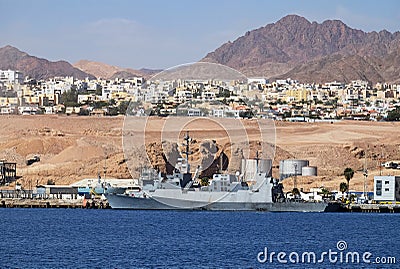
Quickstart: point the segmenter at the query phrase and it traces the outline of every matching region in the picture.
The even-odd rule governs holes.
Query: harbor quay
[[[106,194],[106,196],[99,194],[103,192],[100,188],[78,188],[64,186],[50,185],[48,186],[39,186],[36,190],[22,189],[4,189],[0,190],[0,207],[5,208],[70,208],[93,209],[110,209],[111,207]],[[396,201],[380,200],[372,200],[368,203],[352,202],[352,203],[336,200],[335,203],[336,212],[347,212],[354,213],[358,212],[369,213],[400,213],[400,202]],[[41,193],[41,188],[48,190]],[[130,195],[127,191],[123,196]]]
[[[55,208],[88,209],[112,209],[107,201],[99,199],[63,199],[43,199],[21,198],[0,198],[0,208]],[[340,204],[340,210],[337,212],[362,213],[400,213],[400,204],[346,204],[342,203],[344,204]]]
[[[109,203],[106,200],[96,197],[88,199],[77,196],[73,196],[70,198],[66,198],[59,195],[59,197],[41,198],[34,198],[31,191],[26,191],[22,192],[13,190],[0,190],[0,207],[5,208],[66,208],[97,209],[110,209]]]
[[[47,198],[38,198],[33,196],[31,191],[27,191],[21,192],[13,190],[0,190],[0,208],[55,208],[88,209],[111,209],[111,207],[106,199],[98,197],[92,197],[88,199],[78,196],[73,196],[69,198],[61,195]],[[372,204],[346,203],[337,202],[341,208],[334,212],[364,213],[400,213],[400,204],[395,202],[379,203]]]
[[[92,199],[82,202],[82,200],[77,200],[55,199],[38,199],[16,198],[2,198],[0,203],[0,207],[5,208],[70,208],[75,209],[73,208],[88,209],[110,209],[108,202],[96,199]]]
[[[373,213],[400,213],[400,204],[392,203],[388,204],[354,204],[342,205],[342,207],[345,211],[352,212]]]

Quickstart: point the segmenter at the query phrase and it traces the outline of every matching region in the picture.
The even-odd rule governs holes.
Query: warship
[[[205,183],[198,179],[199,166],[194,174],[190,173],[189,154],[189,144],[190,138],[188,134],[184,137],[186,144],[186,158],[178,158],[173,174],[165,177],[151,169],[145,169],[140,175],[138,188],[122,193],[106,192],[106,196],[112,209],[157,210],[207,210],[230,211],[260,211],[283,212],[318,212],[335,211],[335,204],[326,202],[311,202],[298,199],[287,199],[283,191],[283,184],[277,179],[273,179],[271,171],[272,167],[260,169],[260,162],[258,158],[252,160],[256,167],[250,178],[243,178],[239,173],[233,174],[213,174],[212,179]]]

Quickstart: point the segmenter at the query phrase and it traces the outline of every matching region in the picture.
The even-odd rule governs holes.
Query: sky
[[[273,1],[259,0],[150,0],[142,1],[124,0],[0,0],[0,47],[11,45],[32,55],[53,61],[62,60],[74,63],[82,59],[101,62],[122,67],[164,69],[178,65],[197,61],[226,42],[233,41],[249,31],[277,21],[286,15],[295,14],[302,16],[311,21],[322,22],[329,19],[340,19],[350,27],[368,32],[385,29],[391,32],[400,31],[400,0],[338,0],[277,0]]]

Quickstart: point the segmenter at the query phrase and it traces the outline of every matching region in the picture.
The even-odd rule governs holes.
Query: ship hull
[[[257,211],[280,212],[317,212],[336,211],[334,206],[332,204],[320,202],[284,202],[280,203],[266,202],[241,202],[217,201],[205,204],[205,203],[193,201],[184,201],[171,198],[155,199],[150,197],[146,198],[137,197],[133,197],[125,195],[115,194],[108,194],[107,198],[111,208],[116,209],[148,210],[199,210],[222,211]]]

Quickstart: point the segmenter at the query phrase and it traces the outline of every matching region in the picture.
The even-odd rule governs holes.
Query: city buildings
[[[400,108],[400,85],[384,83],[371,84],[365,81],[356,80],[349,83],[338,82],[322,83],[302,83],[293,79],[278,80],[271,82],[264,78],[250,78],[246,81],[191,80],[153,81],[147,81],[143,78],[104,80],[106,79],[84,80],[78,80],[72,77],[57,77],[46,80],[23,79],[23,75],[20,71],[6,70],[0,72],[0,114],[46,114],[71,112],[89,116],[94,109],[102,109],[105,115],[112,115],[125,113],[128,102],[134,103],[133,110],[140,111],[142,115],[156,115],[162,113],[173,113],[180,104],[190,103],[193,109],[198,108],[199,104],[210,102],[218,102],[225,106],[204,111],[204,106],[201,115],[209,115],[219,117],[236,117],[249,116],[291,121],[331,121],[343,119],[352,120],[368,120],[377,121],[387,118],[390,112]],[[200,114],[191,110],[193,115]]]

